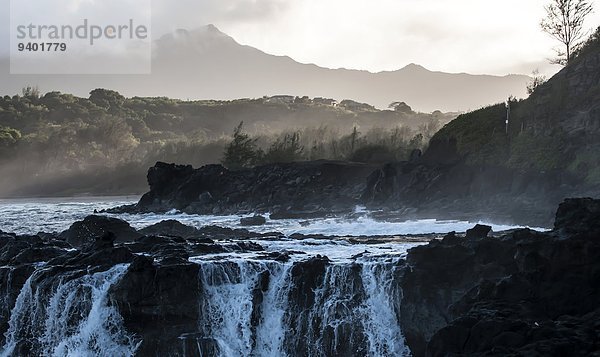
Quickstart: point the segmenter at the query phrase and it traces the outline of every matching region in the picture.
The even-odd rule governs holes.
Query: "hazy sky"
[[[535,67],[548,74],[555,70],[545,60],[553,54],[551,48],[557,43],[540,31],[539,23],[544,13],[542,0],[329,0],[152,0],[153,37],[179,28],[193,28],[212,23],[241,43],[253,46],[272,54],[287,55],[301,62],[336,68],[341,67],[374,71],[398,69],[410,63],[418,63],[430,69],[442,71],[497,74],[518,73],[529,74]],[[0,0],[2,6],[0,21],[3,25],[0,34],[3,54],[7,53],[9,0]],[[94,2],[102,0],[40,0],[40,11],[67,2]],[[600,26],[600,0],[593,0],[596,10],[586,23],[590,28]]]

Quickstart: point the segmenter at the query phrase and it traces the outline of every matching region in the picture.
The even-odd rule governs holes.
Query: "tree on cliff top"
[[[232,170],[250,167],[256,163],[259,156],[259,152],[256,146],[256,139],[252,139],[247,133],[243,132],[243,121],[234,129],[233,138],[226,148],[224,153],[224,157],[221,164]]]
[[[582,40],[586,34],[583,27],[585,19],[593,10],[593,6],[588,0],[551,0],[549,5],[545,6],[546,16],[541,22],[542,30],[550,35],[564,45],[565,50],[557,50],[557,58],[551,61],[554,63],[564,65],[568,64],[572,58],[573,54],[578,48],[582,44]]]

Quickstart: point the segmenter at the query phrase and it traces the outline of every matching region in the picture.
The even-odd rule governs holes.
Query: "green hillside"
[[[469,164],[482,165],[497,165],[520,169],[547,170],[559,169],[568,171],[592,184],[600,184],[600,28],[590,38],[567,66],[541,86],[537,87],[530,97],[521,101],[510,100],[510,116],[508,131],[505,122],[507,118],[507,109],[504,103],[493,105],[476,111],[461,115],[455,120],[445,126],[433,137],[433,141],[447,141],[452,138],[456,139],[458,153]]]

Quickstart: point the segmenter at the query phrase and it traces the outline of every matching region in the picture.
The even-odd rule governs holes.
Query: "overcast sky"
[[[539,23],[544,13],[542,0],[322,0],[152,0],[153,29],[151,34],[155,37],[178,28],[193,28],[212,23],[241,43],[256,47],[268,53],[289,56],[302,63],[314,63],[324,67],[362,69],[376,71],[399,69],[410,63],[418,63],[432,70],[459,72],[497,74],[520,73],[529,74],[535,67],[549,74],[556,70],[547,64],[547,58],[553,55],[552,48],[557,43],[540,31]],[[0,21],[3,25],[0,34],[3,54],[7,53],[9,35],[9,0],[0,0],[2,7]],[[102,2],[99,0],[39,0],[39,11],[47,11],[62,3]],[[596,9],[587,22],[589,28],[600,26],[600,0],[593,0]]]

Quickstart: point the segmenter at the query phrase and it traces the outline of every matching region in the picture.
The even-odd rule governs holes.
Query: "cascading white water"
[[[132,356],[137,348],[136,341],[124,331],[122,318],[115,307],[108,304],[108,289],[120,279],[127,269],[127,265],[118,265],[107,271],[84,275],[74,279],[61,279],[51,286],[34,288],[34,282],[44,270],[37,270],[25,283],[12,310],[8,330],[5,334],[6,342],[0,352],[0,357],[7,357],[15,354],[19,343],[27,342],[38,355],[51,356]]]
[[[363,325],[369,344],[369,356],[403,356],[411,354],[403,338],[398,319],[401,297],[401,293],[398,282],[393,280],[397,268],[397,260],[392,260],[388,262],[378,262],[370,261],[362,264],[362,279],[367,299],[359,313],[363,316]]]
[[[294,346],[302,346],[309,356],[343,355],[348,351],[357,356],[407,356],[411,354],[405,344],[397,319],[401,294],[393,279],[399,258],[382,258],[351,263],[335,263],[327,266],[321,286],[315,291],[314,303],[307,309],[300,309],[295,303],[292,294],[293,283],[291,273],[294,263],[265,262],[242,259],[198,262],[201,266],[200,275],[203,291],[201,302],[200,330],[203,337],[215,340],[220,355],[226,357],[249,356],[297,356]]]
[[[253,354],[263,356],[281,356],[282,345],[284,337],[283,319],[286,309],[290,265],[285,265],[272,262],[262,262],[238,260],[223,262],[201,262],[201,278],[203,289],[203,294],[201,305],[200,330],[204,335],[213,339],[217,342],[221,354],[228,356],[249,356]],[[257,308],[254,293],[256,289],[260,289],[261,280],[265,273],[269,274],[268,290],[264,295],[261,308],[262,314],[261,320],[257,326],[253,326],[253,314]]]

